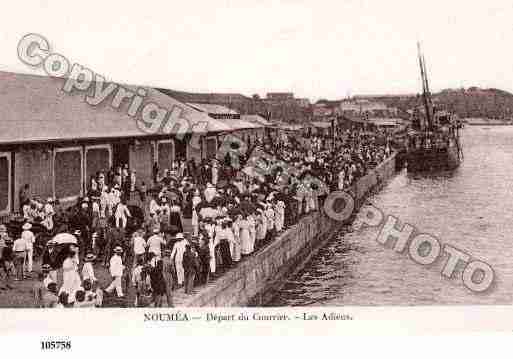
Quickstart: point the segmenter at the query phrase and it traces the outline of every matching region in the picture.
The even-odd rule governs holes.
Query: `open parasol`
[[[73,235],[69,233],[62,233],[55,235],[53,239],[57,244],[77,244],[77,238]]]

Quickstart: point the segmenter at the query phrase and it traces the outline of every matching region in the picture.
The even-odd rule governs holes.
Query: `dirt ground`
[[[0,308],[23,308],[36,307],[34,299],[33,290],[34,286],[38,280],[38,275],[41,271],[41,258],[34,260],[33,271],[29,278],[22,281],[15,281],[11,280],[12,289],[8,289],[0,290]],[[125,296],[122,300],[118,299],[115,293],[111,295],[105,294],[104,301],[104,307],[134,307],[135,293],[134,288],[129,284],[127,290],[127,284],[123,283],[123,287]],[[103,261],[98,260],[94,265],[95,275],[101,288],[106,288],[112,281],[108,268],[103,266]],[[0,270],[0,286],[5,288],[5,277],[3,271]],[[62,284],[62,271],[58,271],[58,289]],[[183,293],[183,289],[179,289],[174,293],[179,297],[187,296]],[[127,266],[125,262],[126,267],[125,273],[131,273],[130,262]],[[189,221],[185,220],[183,224],[185,229],[190,226]],[[79,266],[79,274],[81,271],[81,263]],[[166,305],[165,297],[162,305]]]

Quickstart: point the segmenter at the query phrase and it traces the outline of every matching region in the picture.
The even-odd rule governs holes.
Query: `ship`
[[[401,157],[403,156],[408,172],[418,172],[440,170],[452,170],[458,168],[463,159],[463,151],[461,146],[459,130],[462,128],[462,123],[456,115],[439,105],[434,105],[433,101],[429,88],[429,84],[425,60],[418,42],[418,56],[422,85],[422,95],[418,97],[422,100],[422,104],[414,109],[412,116],[412,124],[407,133],[404,150]]]

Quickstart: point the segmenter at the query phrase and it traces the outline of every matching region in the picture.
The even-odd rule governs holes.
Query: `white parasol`
[[[205,207],[201,209],[199,215],[203,218],[208,218],[206,217],[212,218],[216,218],[219,214],[217,210],[213,208],[209,207]]]
[[[67,233],[60,233],[56,235],[55,235],[53,239],[57,244],[77,244],[77,239],[74,235]]]

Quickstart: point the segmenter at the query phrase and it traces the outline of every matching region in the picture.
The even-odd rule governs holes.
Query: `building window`
[[[11,157],[10,153],[0,153],[0,214],[9,213],[11,210],[10,203],[11,205]]]
[[[89,184],[89,180],[91,176],[95,176],[97,172],[103,171],[105,173],[109,170],[112,165],[111,149],[110,145],[98,145],[94,146],[87,146],[85,150],[85,179],[87,184]]]
[[[54,155],[54,193],[55,197],[63,201],[72,200],[82,195],[83,180],[83,175],[82,152],[80,147],[75,147],[73,148],[60,148],[55,150]]]
[[[175,155],[174,140],[163,140],[157,142],[157,154],[158,166],[162,173],[166,169],[171,169],[172,162],[174,161]]]

